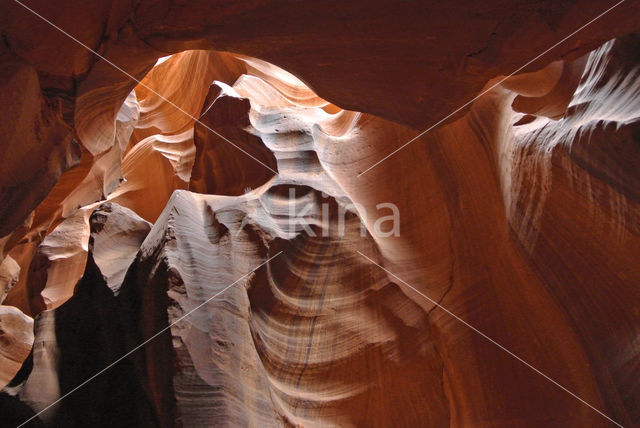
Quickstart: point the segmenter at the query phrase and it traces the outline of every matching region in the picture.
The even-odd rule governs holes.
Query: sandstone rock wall
[[[640,424],[637,339],[640,327],[640,186],[639,165],[640,70],[637,2],[624,2],[543,57],[536,56],[606,9],[600,2],[582,0],[564,4],[540,1],[514,7],[495,1],[482,8],[457,1],[438,6],[393,3],[303,4],[295,2],[247,3],[161,3],[28,4],[106,57],[98,58],[14,2],[2,6],[2,125],[0,219],[0,302],[2,410],[13,423],[45,410],[31,421],[60,426],[543,426],[634,426]],[[414,141],[379,164],[375,164],[415,137]],[[397,207],[397,225],[388,219]]]

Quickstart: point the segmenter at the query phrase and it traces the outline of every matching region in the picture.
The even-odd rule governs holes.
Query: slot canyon
[[[640,427],[640,0],[425,1],[0,0],[0,427]]]

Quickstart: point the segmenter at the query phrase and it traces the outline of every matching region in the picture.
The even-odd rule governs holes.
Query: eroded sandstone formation
[[[580,0],[568,3],[539,1],[516,6],[503,2],[396,3],[200,2],[83,3],[7,2],[2,7],[0,122],[6,141],[0,148],[0,359],[0,424],[44,426],[453,426],[640,426],[640,205],[640,43],[638,2],[612,4]],[[29,7],[70,33],[76,42],[29,11]]]

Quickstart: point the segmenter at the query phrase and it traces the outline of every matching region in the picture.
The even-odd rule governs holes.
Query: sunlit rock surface
[[[59,374],[60,352],[56,338],[55,329],[56,325],[55,316],[55,310],[47,310],[40,313],[35,320],[32,368],[26,380],[18,392],[21,401],[28,404],[33,410],[39,413],[38,418],[44,422],[53,423],[59,405],[54,404],[60,397],[60,378]]]
[[[100,206],[94,211],[90,220],[90,242],[93,259],[102,275],[104,280],[113,293],[117,294],[124,280],[126,272],[133,261],[140,247],[150,230],[151,225],[139,217],[132,211],[116,204],[108,202]]]
[[[250,4],[146,3],[55,4],[35,1],[30,5],[122,68],[116,69],[55,30],[15,2],[2,5],[1,126],[7,141],[0,150],[0,330],[1,377],[0,424],[17,425],[38,413],[29,423],[53,426],[453,426],[635,426],[640,424],[640,173],[640,50],[638,2],[624,2],[543,56],[538,55],[610,7],[592,0],[567,3],[471,4],[297,3]]]
[[[0,361],[2,362],[0,374],[0,384],[3,388],[11,381],[21,368],[23,362],[28,356],[34,341],[33,326],[33,319],[25,315],[17,308],[10,306],[0,305]]]

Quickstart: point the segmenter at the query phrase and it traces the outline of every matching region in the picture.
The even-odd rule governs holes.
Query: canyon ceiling
[[[313,427],[579,427],[640,426],[640,1],[360,1],[0,0],[0,388],[0,426],[104,427],[296,426]]]

